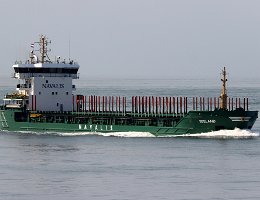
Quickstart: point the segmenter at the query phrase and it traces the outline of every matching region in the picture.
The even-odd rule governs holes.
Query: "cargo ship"
[[[16,61],[13,67],[14,71],[12,78],[17,79],[18,83],[16,87],[16,91],[5,95],[3,103],[0,107],[0,130],[13,131],[54,132],[100,132],[104,133],[119,132],[148,132],[156,136],[171,136],[187,134],[192,134],[216,131],[224,129],[231,130],[236,128],[243,129],[251,129],[258,117],[258,111],[249,111],[248,98],[232,98],[228,97],[226,88],[227,76],[226,68],[222,68],[222,76],[221,80],[222,84],[221,93],[219,97],[196,97],[168,96],[135,96],[129,97],[123,96],[103,96],[75,94],[76,88],[72,81],[79,78],[79,64],[71,59],[67,61],[59,56],[52,60],[48,56],[50,42],[46,36],[41,35],[39,41],[31,44],[32,49],[28,60],[24,62]]]

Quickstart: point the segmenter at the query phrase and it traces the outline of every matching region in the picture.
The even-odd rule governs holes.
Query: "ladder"
[[[9,127],[6,119],[4,113],[4,111],[0,111],[0,121],[2,125],[3,128],[8,128]]]

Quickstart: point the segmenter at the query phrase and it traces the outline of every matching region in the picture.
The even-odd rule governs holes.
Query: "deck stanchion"
[[[96,111],[94,109],[94,96],[92,96],[91,105],[92,103],[92,112]]]
[[[138,113],[138,99],[136,95],[135,98],[135,113]]]
[[[112,112],[114,112],[114,96],[112,96]]]
[[[84,96],[85,100],[84,112],[86,112],[87,108],[87,98],[88,97]]]
[[[109,96],[108,99],[108,111],[111,112],[111,96]]]
[[[229,112],[231,109],[230,100],[231,102],[230,98],[228,98],[228,102],[229,106],[228,105],[229,109],[228,108]]]
[[[196,110],[195,108],[196,112],[198,109],[198,97],[195,98],[195,102],[196,108],[195,106]]]
[[[202,103],[202,97],[200,97],[200,110],[201,112],[203,108],[202,105],[203,101]]]
[[[236,110],[238,107],[238,101],[236,97]]]
[[[148,99],[148,114],[150,114],[151,112],[151,96],[149,96]],[[148,115],[148,116],[149,116],[150,115]]]
[[[239,97],[238,100],[239,103],[238,104],[240,109],[241,105],[240,102],[241,104],[240,99]]]
[[[184,104],[185,110],[185,114],[188,113],[188,97],[184,97],[185,99],[185,106]]]
[[[246,98],[246,109],[248,112],[248,104],[249,106],[248,102],[248,98]]]
[[[124,98],[125,99],[124,102],[125,102],[124,107],[124,116],[126,113],[127,101],[125,96]]]
[[[91,96],[89,96],[89,101],[88,102],[89,108],[89,112],[91,112]]]
[[[122,97],[122,114],[124,114],[124,97]]]
[[[204,97],[202,98],[203,102],[203,111],[205,111],[205,98]]]
[[[192,97],[192,109],[195,110],[195,99],[196,98]]]
[[[93,95],[93,112],[95,112],[95,95]]]
[[[188,97],[186,97],[186,113],[188,113]]]
[[[207,99],[208,111],[210,111],[210,98],[208,97]]]
[[[90,99],[90,110],[92,113],[93,109],[92,104],[93,98],[91,94]]]
[[[148,112],[147,105],[148,107],[147,102],[148,99],[146,95],[145,97],[145,112],[146,114]]]
[[[177,115],[179,112],[179,100],[178,96],[176,100],[177,102],[176,101],[177,110]]]
[[[162,97],[162,114],[166,113],[165,112],[165,97]]]
[[[91,103],[91,98],[92,97],[88,96],[88,111],[91,111],[91,106],[90,101]]]
[[[169,97],[169,113],[172,114],[172,97]]]
[[[146,112],[145,111],[145,98],[146,97],[142,96],[142,113]]]
[[[175,105],[175,97],[173,97],[172,102],[173,110],[173,114],[177,113],[176,112]]]
[[[139,114],[141,111],[141,97],[139,95],[138,99],[139,105]]]
[[[109,111],[107,109],[108,100],[107,102],[107,96],[105,96],[105,112]]]
[[[152,114],[154,114],[154,96],[152,96]]]
[[[95,107],[96,109],[96,104],[95,99],[96,101],[96,97],[97,96],[93,95],[93,112],[96,112]]]
[[[100,96],[98,96],[98,103],[99,107],[98,105],[99,109],[98,107],[99,113],[101,111],[100,106]]]
[[[161,97],[158,97],[158,114],[162,113],[161,112]]]
[[[91,99],[91,112],[94,112],[94,96],[92,94]]]
[[[183,114],[187,113],[186,112],[186,99],[187,98],[183,97]]]
[[[105,109],[104,108],[104,96],[102,96],[102,111],[103,113]]]
[[[156,113],[155,111],[156,115],[158,112],[158,97],[156,97],[155,106],[156,107],[155,109]]]
[[[131,104],[132,108],[132,113],[134,113],[134,96],[132,96],[132,100]]]
[[[169,114],[169,97],[166,97],[166,113]]]
[[[98,111],[97,106],[98,108],[98,102],[97,101],[98,97],[96,95],[95,97],[95,111],[97,112]]]
[[[180,113],[182,113],[182,97],[180,97]]]
[[[121,110],[120,106],[121,107],[120,103],[121,105],[120,101],[121,97],[120,96],[118,97],[119,101],[118,100],[119,106],[118,105],[119,109],[119,114]]]
[[[118,112],[118,96],[116,96],[116,112]]]

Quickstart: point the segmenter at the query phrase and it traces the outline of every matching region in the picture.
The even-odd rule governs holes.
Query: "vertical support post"
[[[98,100],[99,108],[99,113],[101,111],[100,106],[101,108],[100,101],[100,96],[98,96]]]
[[[139,97],[139,114],[141,111],[141,97],[139,95],[138,99]]]
[[[177,96],[177,104],[176,102],[177,110],[177,115],[179,112],[179,98]]]
[[[155,103],[156,109],[156,114],[158,114],[158,97],[156,97],[156,105]]]
[[[246,98],[246,109],[248,112],[248,104],[249,106],[248,102],[248,98]]]
[[[192,97],[192,106],[193,112],[195,109],[195,99],[196,98]]]
[[[154,96],[152,96],[152,113],[154,114],[155,113],[154,110]]]
[[[230,112],[230,98],[228,98],[228,109]]]
[[[148,105],[149,105],[148,108],[149,106],[148,112],[150,115],[151,111],[151,96],[149,96]]]
[[[198,98],[197,96],[195,100],[196,108],[195,110],[197,111],[198,109]]]
[[[173,114],[176,114],[175,103],[175,97],[173,97],[172,105],[173,107]]]
[[[102,96],[102,111],[103,113],[105,109],[104,108],[104,96]]]
[[[180,97],[180,112],[182,115],[182,97]]]
[[[165,97],[162,97],[163,101],[162,99],[162,112],[164,115],[165,111]]]
[[[134,113],[134,96],[132,96],[132,100],[131,104],[132,108],[132,113]]]
[[[161,97],[158,97],[158,114],[162,113],[161,112]]]

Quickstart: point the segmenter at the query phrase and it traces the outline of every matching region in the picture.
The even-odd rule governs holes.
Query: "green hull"
[[[131,113],[117,114],[119,113],[59,113],[55,112],[46,114],[42,113],[34,113],[32,114],[41,116],[39,117],[29,117],[32,113],[22,112],[22,110],[10,109],[0,110],[0,130],[17,131],[56,132],[102,132],[106,133],[113,132],[148,132],[156,136],[165,136],[202,133],[221,130],[224,129],[232,130],[236,128],[245,129],[251,129],[258,117],[258,111],[246,111],[243,109],[239,109],[232,111],[223,110],[207,111],[190,111],[185,114],[173,115],[165,114],[150,116]]]

